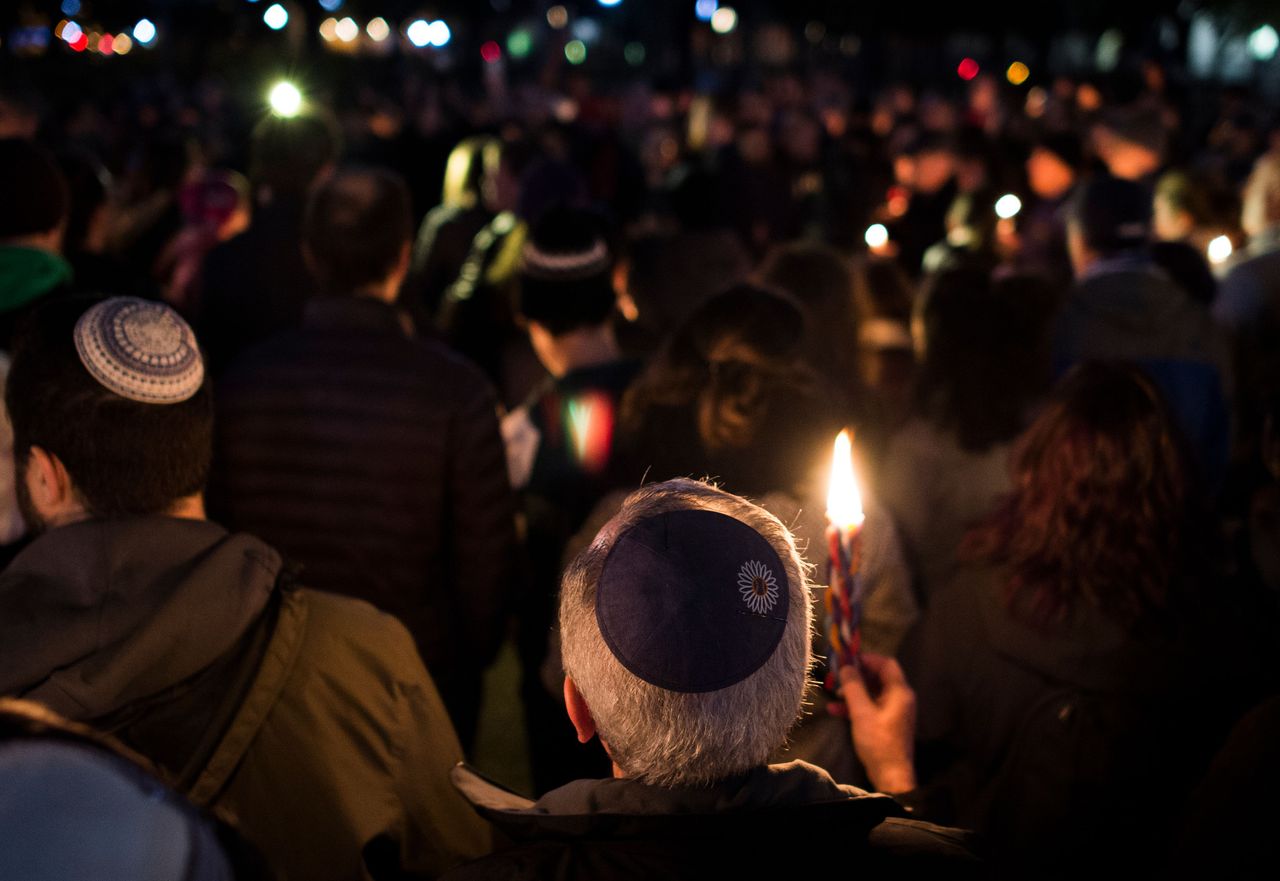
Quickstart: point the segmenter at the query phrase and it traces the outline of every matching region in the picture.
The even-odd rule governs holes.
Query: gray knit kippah
[[[527,277],[564,282],[586,279],[607,271],[611,267],[608,247],[603,239],[595,238],[589,247],[574,251],[553,251],[542,248],[531,239],[523,245],[521,257],[521,270]]]
[[[80,318],[75,329],[75,343],[82,364],[97,381],[109,390],[127,399],[150,404],[173,404],[188,400],[201,388],[204,376],[204,365],[193,331],[175,311],[163,304],[135,298],[116,297],[95,305]]]

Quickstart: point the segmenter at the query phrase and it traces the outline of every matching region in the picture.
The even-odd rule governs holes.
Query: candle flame
[[[847,430],[842,430],[835,440],[827,506],[827,515],[831,522],[838,527],[850,528],[861,525],[865,518],[859,488],[854,474],[850,434]]]

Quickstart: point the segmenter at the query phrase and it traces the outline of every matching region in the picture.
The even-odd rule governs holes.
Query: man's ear
[[[595,722],[590,710],[585,700],[570,677],[566,676],[564,683],[564,696],[567,713],[578,735],[579,742],[586,744],[597,734]]]
[[[64,520],[68,514],[74,514],[81,509],[68,471],[58,457],[38,446],[32,446],[29,450],[24,476],[29,497],[37,513],[52,525]]]

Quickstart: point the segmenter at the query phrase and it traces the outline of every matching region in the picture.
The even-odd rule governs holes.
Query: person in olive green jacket
[[[201,490],[209,469],[212,405],[201,358],[190,328],[166,306],[119,297],[96,304],[63,300],[38,311],[16,347],[7,394],[14,430],[20,504],[38,537],[0,576],[0,693],[34,700],[69,718],[106,730],[143,755],[178,789],[232,821],[260,849],[281,881],[336,881],[402,871],[431,875],[490,850],[490,829],[451,788],[447,774],[463,755],[434,685],[402,624],[362,602],[297,588],[277,552],[255,537],[229,533],[204,518]]]

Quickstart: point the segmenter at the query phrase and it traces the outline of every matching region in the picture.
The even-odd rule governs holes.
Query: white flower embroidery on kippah
[[[779,591],[778,583],[774,575],[765,564],[755,560],[745,562],[738,573],[738,588],[743,600],[753,613],[762,615],[772,610],[777,602]]]

